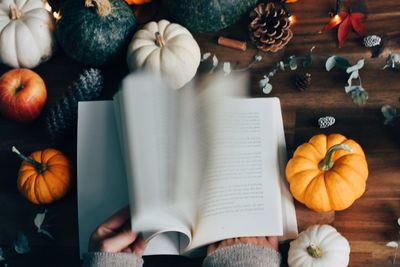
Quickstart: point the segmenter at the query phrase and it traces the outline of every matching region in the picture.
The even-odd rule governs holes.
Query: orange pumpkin
[[[332,134],[328,136],[321,134],[313,137],[307,142],[298,147],[286,167],[286,177],[290,185],[290,191],[297,200],[311,209],[321,212],[336,210],[343,210],[347,208],[365,192],[366,182],[368,175],[368,168],[365,155],[360,145],[353,140],[349,139],[342,135],[338,134]]]
[[[29,158],[20,153],[14,146],[13,150],[23,161],[20,168],[18,176],[17,185],[20,193],[33,203],[38,204],[47,204],[59,199],[65,195],[70,187],[71,181],[71,165],[68,159],[60,151],[53,149],[46,149],[42,151],[36,151],[31,154]]]
[[[140,5],[144,4],[149,3],[153,0],[125,0],[126,3],[130,5]]]

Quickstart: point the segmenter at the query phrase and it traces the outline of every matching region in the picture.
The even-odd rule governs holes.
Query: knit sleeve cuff
[[[280,267],[281,258],[280,253],[272,249],[258,246],[251,244],[239,244],[223,248],[217,250],[206,257],[203,262],[203,267],[241,267],[245,266],[260,267]]]
[[[134,253],[115,253],[95,252],[85,253],[84,258],[83,267],[106,267],[110,266],[117,267],[123,267],[127,266],[134,267],[142,267],[143,261],[141,257],[137,257]]]

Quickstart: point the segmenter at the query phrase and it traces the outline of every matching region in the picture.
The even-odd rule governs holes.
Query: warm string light
[[[57,21],[62,18],[61,17],[60,11],[57,12],[53,12],[53,16],[55,19]]]
[[[51,14],[52,14],[55,19],[55,20],[59,20],[61,17],[61,16],[60,12],[52,12],[52,8],[48,2],[46,1],[44,1],[44,8]]]
[[[295,24],[296,22],[296,17],[293,15],[292,14],[289,18],[289,21],[291,25]]]
[[[51,14],[52,8],[46,0],[44,3],[44,5],[45,9],[49,12],[50,12]]]

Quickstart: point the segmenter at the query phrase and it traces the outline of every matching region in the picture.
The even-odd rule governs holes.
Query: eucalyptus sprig
[[[392,264],[395,265],[397,256],[398,249],[399,245],[398,241],[391,241],[387,243],[386,242],[386,247],[392,248],[393,250],[393,255]],[[396,228],[400,227],[400,217],[399,219],[398,217],[397,222]],[[399,234],[400,236],[400,232],[399,230]]]
[[[365,104],[368,99],[368,95],[367,91],[363,88],[362,83],[361,77],[358,71],[364,67],[364,59],[360,59],[355,65],[351,65],[347,59],[335,55],[328,58],[325,65],[327,71],[329,71],[336,67],[344,71],[350,75],[348,79],[347,84],[344,88],[346,93],[351,97],[353,101],[356,105],[361,106]],[[353,86],[353,80],[358,80],[358,84]]]
[[[382,69],[388,69],[386,68],[396,69],[400,69],[400,54],[392,54],[388,56],[385,66],[384,65]]]
[[[389,125],[393,126],[397,122],[400,120],[400,115],[397,111],[397,109],[389,105],[385,105],[381,107],[382,116],[383,114],[384,118],[384,125]]]
[[[296,56],[294,55],[290,56],[287,60],[284,60],[277,62],[273,69],[267,74],[262,77],[264,78],[259,81],[259,86],[262,91],[266,94],[269,94],[272,90],[272,83],[271,85],[270,80],[279,70],[283,71],[287,69],[294,70],[296,70],[299,66],[308,67],[312,64],[312,53],[315,47],[316,46],[313,46],[307,55]]]
[[[262,56],[258,53],[254,55],[252,59],[246,66],[241,68],[233,69],[230,62],[223,62],[222,65],[222,70],[225,76],[229,75],[233,72],[243,72],[248,70],[252,68],[253,65],[262,60]],[[216,55],[209,52],[205,52],[202,56],[201,62],[211,61],[211,65],[209,68],[208,73],[211,74],[215,72],[215,70],[220,69],[220,65],[221,65]]]

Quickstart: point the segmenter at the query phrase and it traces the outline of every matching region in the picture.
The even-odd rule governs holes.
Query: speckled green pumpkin
[[[235,23],[243,16],[247,15],[250,10],[257,4],[257,0],[163,0],[164,7],[169,11],[170,15],[192,32],[213,32],[227,27]]]
[[[105,16],[100,16],[96,10],[97,6],[91,7],[85,7],[85,0],[67,0],[61,10],[61,18],[56,25],[56,36],[65,53],[79,62],[93,66],[103,66],[116,60],[120,55],[124,55],[128,44],[133,34],[136,25],[136,21],[132,11],[124,1],[120,0],[108,0],[111,5],[111,10],[109,14]]]

